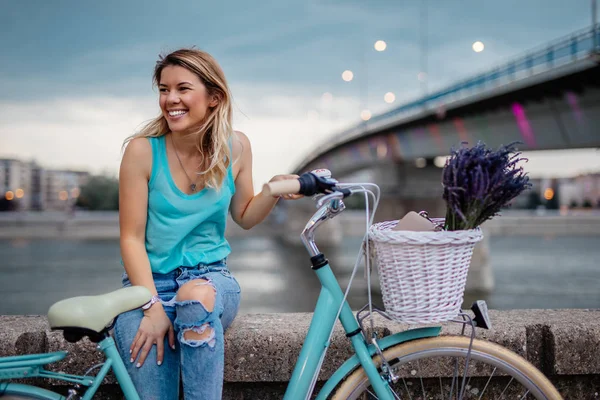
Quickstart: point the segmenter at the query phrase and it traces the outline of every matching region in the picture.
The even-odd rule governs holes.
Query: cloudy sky
[[[76,168],[98,173],[117,174],[121,155],[121,142],[145,121],[158,114],[157,92],[151,85],[152,69],[159,53],[193,45],[214,54],[227,75],[235,99],[235,127],[248,135],[253,145],[256,186],[278,173],[288,172],[305,154],[334,133],[359,121],[359,110],[365,106],[376,114],[418,97],[421,48],[419,38],[423,3],[427,6],[427,54],[430,89],[435,89],[491,67],[539,45],[590,25],[590,2],[586,0],[459,0],[332,0],[182,1],[172,2],[149,0],[130,1],[104,0],[100,2],[20,0],[0,2],[0,70],[2,94],[0,98],[0,157],[34,159],[48,168]],[[581,171],[600,169],[600,152],[593,149],[560,154],[565,161],[576,158]],[[533,175],[559,173],[550,168],[558,163],[549,161],[555,154],[533,154],[528,167]],[[340,77],[345,68],[355,71],[355,80],[347,84]],[[384,39],[389,45],[384,53],[373,50],[373,42]],[[475,54],[470,45],[478,40],[485,44],[485,51]],[[383,95],[390,91],[396,94],[395,104],[384,103]],[[324,92],[333,94],[333,102],[323,102]]]

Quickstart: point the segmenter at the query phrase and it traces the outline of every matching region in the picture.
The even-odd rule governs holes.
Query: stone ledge
[[[531,310],[489,311],[494,325],[491,331],[478,330],[477,337],[501,344],[526,358],[555,381],[569,387],[571,377],[579,376],[598,384],[600,372],[600,357],[597,350],[600,346],[600,310]],[[238,316],[226,334],[226,352],[225,379],[226,385],[242,387],[278,385],[289,380],[312,316],[309,312],[284,314],[248,314]],[[67,350],[71,353],[66,359],[53,365],[53,370],[82,374],[88,367],[102,361],[101,354],[96,351],[95,345],[86,339],[74,344],[64,341],[61,332],[48,331],[47,319],[43,316],[0,316],[0,357],[28,353]],[[350,344],[339,326],[335,331],[320,378],[327,379],[343,361],[351,355]],[[387,333],[400,331],[411,327],[376,318],[375,325],[378,331]],[[461,328],[459,324],[445,323],[441,334],[459,334]],[[115,383],[110,376],[107,383]]]

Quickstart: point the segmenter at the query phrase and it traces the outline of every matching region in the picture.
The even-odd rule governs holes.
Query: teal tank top
[[[152,169],[148,187],[148,208],[145,245],[152,271],[156,273],[168,273],[181,266],[193,266],[213,263],[227,257],[231,250],[230,246],[224,235],[230,202],[235,190],[231,162],[220,190],[205,188],[197,193],[187,194],[178,189],[173,179],[168,165],[165,141],[165,135],[157,138],[148,138],[152,147]]]

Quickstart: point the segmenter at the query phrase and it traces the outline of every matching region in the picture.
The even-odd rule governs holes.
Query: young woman
[[[233,130],[231,97],[223,71],[209,54],[196,49],[181,49],[160,58],[154,70],[154,83],[158,86],[161,115],[149,123],[139,132],[128,139],[120,170],[120,245],[125,271],[123,285],[143,285],[155,295],[146,310],[135,310],[119,316],[115,326],[114,337],[141,399],[174,400],[179,399],[180,375],[185,399],[220,399],[223,385],[224,353],[223,334],[236,316],[240,300],[240,287],[225,263],[231,248],[224,236],[228,211],[236,223],[247,230],[264,220],[279,199],[259,194],[254,196],[252,176],[252,158],[250,142],[244,134]],[[296,175],[277,175],[271,181],[292,178]]]

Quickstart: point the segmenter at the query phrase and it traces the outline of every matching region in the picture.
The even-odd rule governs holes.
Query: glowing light
[[[15,197],[18,198],[22,198],[24,195],[24,190],[20,188],[19,188],[17,189],[16,189],[15,193]]]
[[[464,122],[461,118],[457,117],[453,119],[453,122],[455,127],[458,133],[460,140],[465,142],[469,142],[469,139],[466,127],[465,126]]]
[[[426,80],[427,78],[427,74],[424,72],[419,72],[417,76],[417,79],[422,82]]]
[[[367,121],[371,118],[372,115],[370,111],[368,110],[362,110],[360,114],[362,120]]]
[[[513,103],[511,107],[521,134],[527,146],[531,148],[536,148],[536,142],[534,134],[523,107],[520,103]]]
[[[80,194],[80,189],[78,188],[72,188],[70,192],[72,198],[78,198]]]
[[[395,97],[394,93],[390,92],[388,92],[384,95],[384,99],[386,103],[393,103],[395,101]]]
[[[445,166],[447,158],[443,156],[439,156],[434,158],[434,165],[437,167],[442,168]]]
[[[375,42],[374,47],[377,51],[381,52],[385,50],[387,46],[386,42],[382,40],[379,40]]]
[[[485,47],[483,43],[481,41],[477,41],[473,43],[472,46],[473,51],[474,51],[478,53],[483,51]]]
[[[568,103],[572,109],[575,115],[576,119],[578,123],[583,123],[584,119],[582,111],[579,105],[578,98],[578,97],[574,92],[568,91],[567,93],[566,91],[566,96]]]
[[[333,100],[333,95],[329,92],[325,92],[321,97],[322,102],[325,103],[331,103]]]
[[[14,193],[11,191],[7,191],[5,194],[5,199],[9,201],[13,200],[14,198]]]
[[[58,193],[58,198],[63,201],[66,201],[68,198],[68,192],[64,190]]]
[[[426,167],[427,163],[425,158],[418,158],[415,160],[415,164],[417,168],[422,168]]]
[[[388,150],[387,146],[383,143],[380,143],[377,147],[377,155],[379,159],[383,159],[387,156]]]
[[[546,188],[544,192],[544,198],[549,201],[550,199],[551,201],[554,197],[554,190],[551,188]]]
[[[354,76],[353,72],[349,70],[345,70],[342,74],[342,79],[347,82],[349,82],[353,80]]]

